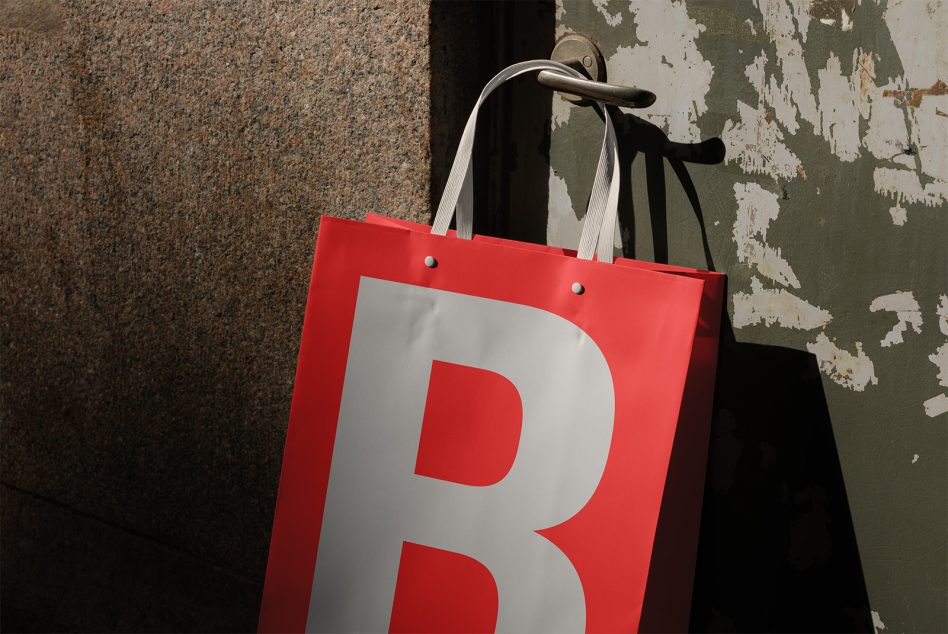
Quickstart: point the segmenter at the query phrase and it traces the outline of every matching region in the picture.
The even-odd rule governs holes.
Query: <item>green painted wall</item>
[[[713,266],[728,274],[727,309],[692,621],[697,630],[861,630],[929,632],[946,630],[946,511],[948,399],[948,116],[947,4],[936,0],[759,0],[739,2],[640,0],[563,1],[556,6],[556,35],[575,30],[599,41],[612,82],[642,86],[659,94],[652,108],[618,116],[628,185],[623,192],[621,248],[627,256],[664,260],[664,243],[671,263],[707,266],[695,206],[700,208]],[[551,106],[548,242],[575,246],[603,125],[594,113],[554,97]]]

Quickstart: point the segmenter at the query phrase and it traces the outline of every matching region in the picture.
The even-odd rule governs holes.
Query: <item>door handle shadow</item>
[[[687,197],[698,221],[704,254],[708,270],[714,270],[703,213],[697,190],[686,167],[687,163],[710,165],[721,163],[724,159],[726,151],[724,143],[717,137],[694,143],[672,142],[660,128],[637,116],[611,108],[610,113],[615,123],[619,145],[620,173],[623,177],[620,184],[619,205],[619,222],[626,232],[623,242],[623,253],[625,257],[634,258],[635,228],[631,172],[633,162],[639,154],[644,156],[646,170],[647,192],[655,261],[661,263],[668,263],[668,244],[665,160],[671,167]]]

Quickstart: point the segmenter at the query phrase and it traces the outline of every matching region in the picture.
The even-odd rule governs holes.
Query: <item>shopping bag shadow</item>
[[[796,632],[873,631],[867,593],[830,416],[815,356],[806,351],[739,342],[726,313],[722,321],[715,394],[691,612],[691,631],[791,631]],[[668,263],[666,162],[686,195],[697,218],[707,269],[714,270],[699,194],[685,164],[717,164],[724,160],[725,144],[715,138],[692,144],[671,142],[660,128],[638,117],[612,109],[619,139],[622,186],[620,193],[620,221],[625,230],[623,255],[634,258],[634,218],[630,174],[632,162],[641,156],[645,163],[648,207],[656,262]],[[692,551],[680,549],[689,537],[682,534],[680,496],[689,494],[687,481],[705,445],[679,430],[672,453],[664,502],[656,534],[640,631],[656,631],[672,619],[664,618],[663,590],[681,582],[666,571],[683,569],[673,563]]]
[[[866,587],[834,435],[816,359],[808,352],[773,346],[741,343],[725,316],[722,333],[691,620],[691,631],[873,632]]]

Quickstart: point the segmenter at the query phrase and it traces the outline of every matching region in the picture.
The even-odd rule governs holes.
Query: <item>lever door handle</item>
[[[649,91],[633,87],[589,80],[572,77],[550,70],[544,70],[539,72],[537,79],[540,84],[557,91],[564,92],[587,99],[598,101],[613,105],[634,108],[644,108],[654,104],[657,95]]]

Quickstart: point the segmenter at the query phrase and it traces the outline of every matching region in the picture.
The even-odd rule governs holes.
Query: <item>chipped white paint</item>
[[[897,205],[889,209],[890,216],[892,217],[893,224],[897,226],[904,226],[907,221],[907,210],[903,207]]]
[[[817,71],[820,85],[818,95],[820,107],[820,127],[822,136],[829,142],[831,151],[842,160],[850,162],[858,158],[860,151],[858,90],[854,86],[850,78],[843,75],[839,58],[831,52],[824,69]]]
[[[796,119],[796,108],[786,86],[778,83],[775,77],[771,76],[768,78],[765,71],[768,58],[765,52],[761,52],[750,65],[745,68],[745,75],[758,93],[758,109],[766,112],[768,107],[773,110],[775,119],[782,122],[790,134],[796,133],[798,126]]]
[[[912,292],[898,292],[878,297],[872,301],[869,307],[871,312],[886,311],[895,313],[898,321],[886,334],[880,342],[881,347],[888,347],[903,342],[903,335],[909,326],[917,333],[921,333],[921,327],[923,323],[921,309]]]
[[[948,341],[937,348],[928,358],[934,364],[938,370],[936,376],[941,386],[948,387]],[[925,401],[924,406],[927,415],[934,417],[948,412],[948,395],[943,393]]]
[[[806,38],[809,22],[810,0],[803,0],[787,3],[783,0],[753,0],[761,13],[765,31],[775,45],[777,60],[783,76],[779,90],[788,94],[795,107],[794,121],[797,111],[802,119],[812,125],[815,133],[819,128],[819,114],[805,62],[802,45]],[[792,134],[797,126],[790,126],[790,118],[781,121]]]
[[[811,23],[812,0],[753,0],[761,19],[747,19],[740,27],[756,37],[761,30],[773,45],[758,50],[744,72],[757,97],[735,102],[736,114],[725,120],[720,136],[726,147],[725,162],[737,165],[744,173],[765,176],[780,184],[808,175],[796,151],[812,140],[825,140],[826,156],[848,163],[872,156],[876,209],[887,209],[894,226],[905,226],[914,206],[943,207],[948,196],[948,95],[939,95],[938,82],[948,80],[948,37],[948,0],[892,0],[880,3],[898,59],[883,59],[882,55],[893,55],[892,48],[873,50],[839,48],[805,47]],[[705,27],[689,16],[684,0],[628,0],[629,17],[615,0],[592,0],[607,25],[631,30],[628,17],[634,22],[634,37],[607,61],[613,82],[653,87],[660,99],[653,107],[638,114],[664,129],[673,141],[694,142],[701,138],[698,123],[705,112],[714,69],[697,48]],[[732,235],[738,260],[753,272],[750,288],[732,295],[734,328],[761,325],[817,331],[832,321],[830,312],[803,299],[800,281],[779,245],[768,242],[768,229],[778,220],[782,203],[779,195],[753,182],[734,185],[736,209]],[[861,343],[833,342],[822,332],[806,347],[818,357],[822,371],[838,383],[858,392],[879,381]],[[897,321],[879,342],[883,348],[902,343],[908,331],[921,332],[923,312],[910,291],[876,297],[869,305],[871,312],[890,311]],[[551,243],[575,243],[581,226],[571,208],[565,182],[552,173],[550,181],[551,219],[548,234]],[[847,33],[864,14],[857,9],[855,17],[842,8],[835,18],[821,20]],[[948,388],[948,342],[929,357]],[[948,412],[948,394],[938,394],[924,403],[930,417]],[[568,122],[571,105],[558,99],[553,108],[553,131]],[[939,326],[948,336],[948,296],[938,307]],[[565,30],[563,0],[557,0],[557,35]],[[877,69],[896,69],[897,76],[878,76]],[[813,170],[833,170],[831,162],[813,166]],[[878,629],[885,629],[876,612],[872,615]]]
[[[908,143],[909,134],[903,109],[897,106],[893,98],[882,99],[882,88],[877,89],[874,83],[867,89],[867,94],[871,99],[871,111],[866,132],[863,137],[863,145],[875,158],[894,163],[907,168],[915,168],[914,158],[904,153]],[[890,83],[891,89],[903,90],[905,86],[900,79],[897,83]]]
[[[890,37],[898,53],[906,77],[911,84],[918,87],[927,87],[944,78],[938,76],[948,65],[948,50],[937,44],[945,42],[945,36],[948,29],[948,4],[940,0],[902,0],[888,2],[882,16],[888,28]]]
[[[913,453],[912,464],[918,463],[917,462],[919,458],[919,454],[915,453],[914,455]]]
[[[615,14],[611,14],[608,10],[609,0],[592,0],[594,5],[598,11],[604,18],[607,24],[611,27],[615,27],[622,23],[622,17],[621,10],[616,12]]]
[[[768,58],[763,50],[744,71],[759,97],[756,110],[738,101],[739,121],[728,120],[721,135],[728,148],[728,159],[737,162],[746,173],[766,174],[777,180],[791,180],[795,175],[791,167],[792,151],[785,146],[783,132],[796,135],[801,121],[811,123],[813,134],[827,139],[831,152],[843,161],[855,161],[864,149],[888,165],[877,168],[874,180],[877,193],[896,199],[892,222],[902,226],[908,218],[903,204],[939,205],[948,199],[948,116],[948,97],[935,88],[948,77],[948,48],[937,44],[948,39],[948,3],[941,0],[916,0],[890,3],[883,14],[905,74],[876,84],[875,62],[879,55],[859,49],[852,50],[851,71],[843,67],[842,57],[831,51],[819,69],[820,60],[810,60],[809,67],[803,51],[810,22],[808,0],[754,0],[774,49],[782,79],[766,72]],[[852,17],[842,8],[838,25],[844,32],[852,29]],[[808,67],[816,68],[818,86],[814,89]],[[925,91],[921,100],[916,96],[920,88]],[[821,20],[837,25],[836,18]],[[803,165],[796,174],[805,174]]]
[[[733,188],[738,208],[733,229],[733,238],[737,246],[738,260],[750,266],[754,266],[760,274],[783,285],[799,289],[800,284],[790,265],[782,256],[780,249],[767,245],[767,233],[770,223],[776,219],[780,210],[777,194],[766,190],[755,183],[736,183]]]
[[[948,413],[948,394],[942,393],[923,402],[923,408],[927,416],[934,418]]]
[[[767,326],[777,324],[782,327],[804,330],[811,330],[823,327],[831,322],[832,316],[828,311],[813,305],[783,289],[765,289],[757,277],[752,277],[751,282],[751,293],[740,292],[733,294],[733,326],[738,329],[762,323]]]
[[[841,15],[839,22],[840,29],[844,32],[852,31],[853,22],[849,15],[844,8],[840,10]],[[823,18],[819,21],[826,26],[837,26],[837,20],[833,18]]]
[[[859,127],[860,114],[868,116],[867,88],[874,71],[871,57],[857,49],[852,56],[852,73],[844,75],[841,60],[831,52],[823,68],[818,73],[819,88],[815,97],[803,57],[802,41],[806,40],[806,28],[804,24],[796,28],[789,16],[801,5],[793,5],[788,9],[781,0],[774,2],[763,0],[759,5],[770,35],[775,38],[778,61],[784,74],[784,82],[779,82],[774,75],[767,76],[765,72],[767,57],[763,51],[744,72],[759,95],[758,110],[767,115],[774,112],[768,122],[784,128],[790,135],[798,131],[797,111],[802,119],[811,123],[814,134],[820,134],[829,142],[831,151],[844,161],[852,161],[859,157],[861,143]],[[788,70],[797,74],[794,78],[787,75]],[[798,24],[800,11],[796,11]]]
[[[898,203],[914,203],[932,207],[938,206],[948,198],[948,181],[933,180],[923,185],[917,172],[912,170],[884,167],[878,167],[874,169],[873,178],[876,192],[888,197],[894,198]]]
[[[923,97],[917,107],[908,107],[907,113],[912,129],[912,142],[917,150],[921,173],[943,184],[948,180],[948,115],[948,95],[931,95]],[[945,69],[946,80],[948,80],[948,69]]]
[[[773,121],[794,135],[799,127],[797,116],[811,124],[813,133],[820,135],[829,142],[831,151],[844,161],[852,161],[859,157],[861,142],[859,127],[860,116],[867,117],[869,113],[868,91],[875,72],[872,57],[858,49],[853,51],[850,74],[844,74],[841,59],[831,52],[817,75],[819,86],[814,94],[803,51],[809,22],[807,2],[786,3],[782,0],[758,0],[758,5],[768,33],[775,45],[778,63],[783,74],[783,81],[779,82],[774,75],[767,77],[765,72],[766,54],[762,53],[745,72],[760,97],[759,109],[773,109]],[[843,10],[844,20],[849,21],[848,16]]]
[[[551,116],[551,130],[554,131],[568,122],[573,106],[573,104],[565,99],[558,95],[554,95],[552,103]]]
[[[566,14],[565,0],[555,0],[555,38],[558,39],[563,35],[569,31],[562,17]]]
[[[942,334],[948,336],[948,295],[941,295],[939,298],[939,303],[936,309],[936,314],[939,319],[939,329]]]
[[[892,78],[873,95],[873,111],[866,142],[877,143],[878,132],[887,122],[895,126],[891,134],[905,134],[897,141],[903,150],[911,145],[917,156],[875,153],[880,160],[896,156],[893,162],[912,169],[910,173],[889,168],[878,168],[874,176],[876,192],[900,201],[935,206],[948,201],[948,118],[938,114],[948,112],[948,95],[916,95],[917,91],[931,91],[939,82],[948,80],[948,48],[942,45],[948,38],[948,4],[942,0],[913,0],[887,3],[883,16],[904,72],[903,76]],[[893,109],[909,122],[898,125]],[[877,104],[888,104],[876,112]],[[875,122],[877,115],[886,121]]]
[[[815,355],[821,371],[837,384],[857,392],[863,392],[869,384],[879,384],[874,372],[874,366],[871,360],[863,351],[861,342],[855,342],[856,350],[855,354],[840,348],[822,332],[817,335],[815,342],[807,343],[807,350]]]
[[[858,48],[853,51],[852,60],[852,72],[850,76],[850,82],[856,95],[856,102],[859,108],[859,114],[863,119],[868,119],[871,113],[871,103],[870,98],[875,87],[876,72],[875,67],[875,58],[873,53]]]
[[[948,37],[948,4],[939,0],[917,1],[890,3],[883,14],[904,71],[904,76],[896,78],[884,87],[892,103],[913,95],[915,91],[934,88],[938,82],[948,80],[948,53],[942,44]],[[921,172],[941,180],[948,180],[948,158],[945,153],[948,142],[948,119],[938,114],[938,108],[947,113],[948,95],[928,95],[900,107],[911,122],[909,140],[917,146]]]
[[[798,25],[798,29],[803,42],[806,42],[810,19],[810,16],[813,0],[794,0],[788,3],[794,22]]]
[[[939,369],[936,376],[939,380],[939,384],[944,387],[948,387],[948,341],[937,348],[935,352],[927,358]],[[923,407],[926,414],[931,417],[935,417],[948,413],[948,394],[942,393],[924,401]],[[939,319],[939,331],[948,337],[948,295],[940,295],[936,313]]]
[[[881,619],[879,613],[875,611],[871,611],[872,622],[874,630],[874,634],[878,634],[887,628]]]
[[[567,248],[576,248],[579,243],[582,231],[582,221],[577,218],[573,209],[566,181],[562,178],[551,168],[549,176],[549,217],[547,229],[547,244]]]
[[[853,26],[853,22],[849,15],[845,9],[841,9],[841,29],[843,32],[847,32],[851,31]]]
[[[665,130],[672,141],[697,142],[702,138],[696,121],[707,110],[706,97],[710,89],[713,67],[699,52],[696,40],[706,28],[689,17],[684,2],[677,0],[657,2],[650,0],[630,0],[629,9],[635,23],[635,36],[639,43],[632,46],[620,46],[614,55],[607,60],[611,81],[620,84],[647,86],[657,94],[657,100],[653,106],[637,114]]]
[[[726,147],[725,163],[736,162],[746,174],[765,174],[776,180],[789,180],[803,173],[803,167],[798,158],[785,144],[783,132],[768,116],[768,111],[761,106],[756,109],[738,100],[737,107],[740,118],[736,123],[729,119],[725,122],[721,137]]]

